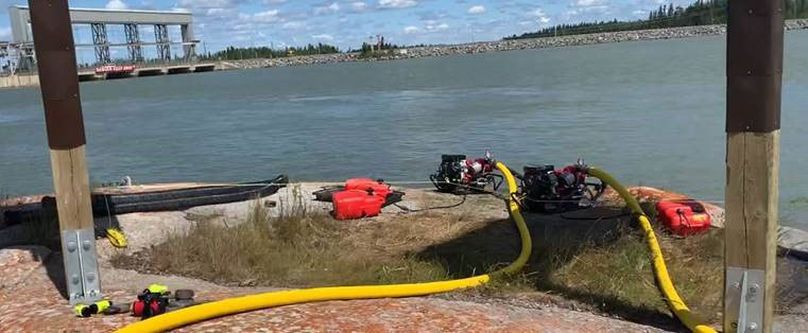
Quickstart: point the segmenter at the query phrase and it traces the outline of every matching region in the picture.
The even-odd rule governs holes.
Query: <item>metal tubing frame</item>
[[[141,44],[138,26],[137,24],[125,24],[124,27],[125,36],[130,59],[133,62],[140,62],[143,60]]]
[[[106,28],[106,24],[100,23],[90,23],[91,27],[96,58],[97,62],[101,64],[106,64],[111,62],[108,38]]]
[[[156,45],[158,58],[165,61],[171,61],[170,39],[168,33],[167,25],[163,24],[154,24],[155,43]]]

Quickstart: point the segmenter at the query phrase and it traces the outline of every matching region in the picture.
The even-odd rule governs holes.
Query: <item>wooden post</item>
[[[94,235],[93,219],[90,198],[89,179],[85,155],[85,135],[80,101],[75,49],[67,0],[29,0],[31,26],[33,34],[49,144],[54,188],[56,197],[68,296],[71,304],[91,302],[100,299],[101,294]]]
[[[726,194],[724,332],[772,332],[776,297],[775,274],[779,188],[779,151],[783,37],[783,0],[734,0],[729,2],[727,36],[727,123]]]

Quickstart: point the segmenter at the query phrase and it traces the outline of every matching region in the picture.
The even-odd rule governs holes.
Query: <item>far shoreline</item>
[[[488,41],[404,48],[390,50],[387,54],[371,57],[361,57],[359,52],[284,57],[280,58],[256,58],[233,60],[222,60],[208,59],[204,61],[215,65],[215,71],[225,71],[283,67],[331,64],[351,62],[369,62],[402,60],[460,55],[554,48],[560,48],[641,41],[650,41],[726,35],[726,25],[720,25],[708,25],[596,33],[548,37]],[[30,88],[39,86],[38,75],[20,74],[0,78],[0,91],[21,88]],[[808,30],[808,19],[785,20],[784,27],[786,31]]]
[[[237,60],[217,60],[217,70],[231,70],[329,64],[348,62],[367,62],[401,60],[468,54],[473,54],[534,49],[557,48],[638,41],[646,41],[676,39],[726,35],[726,25],[723,24],[626,31],[595,33],[563,36],[491,41],[406,48],[393,50],[392,54],[370,58],[363,58],[357,53],[342,53],[274,58],[256,58]],[[804,30],[808,29],[808,19],[795,19],[785,21],[785,31],[791,31]]]

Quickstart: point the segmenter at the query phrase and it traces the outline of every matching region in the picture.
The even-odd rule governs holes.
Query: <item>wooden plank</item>
[[[93,221],[88,173],[87,169],[85,147],[83,145],[76,148],[64,150],[51,150],[50,153],[54,188],[57,204],[60,230],[73,230],[87,228],[93,228]]]
[[[776,302],[775,273],[777,238],[779,187],[779,149],[780,131],[776,130],[768,133],[741,132],[729,134],[727,142],[726,211],[725,244],[725,267],[744,268],[764,271],[763,291],[763,323],[757,323],[763,332],[771,332],[774,321],[774,310]],[[728,301],[725,294],[724,314],[737,313],[740,304]],[[725,332],[735,332],[732,321],[733,316],[725,316],[724,326]]]
[[[746,231],[743,213],[743,207],[745,159],[745,155],[746,145],[745,146],[746,133],[729,133],[727,140],[726,173],[725,206],[725,266],[730,267],[747,267],[747,262]]]

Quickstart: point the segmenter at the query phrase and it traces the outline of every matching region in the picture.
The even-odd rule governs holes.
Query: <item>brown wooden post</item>
[[[727,119],[726,194],[724,332],[771,332],[774,323],[776,242],[778,221],[780,117],[784,27],[783,0],[731,0],[729,4],[727,34]]]
[[[31,26],[33,34],[49,144],[54,188],[57,204],[68,296],[71,304],[92,302],[101,298],[100,279],[98,271],[90,196],[89,179],[85,155],[85,135],[80,101],[75,49],[67,0],[29,0]]]

